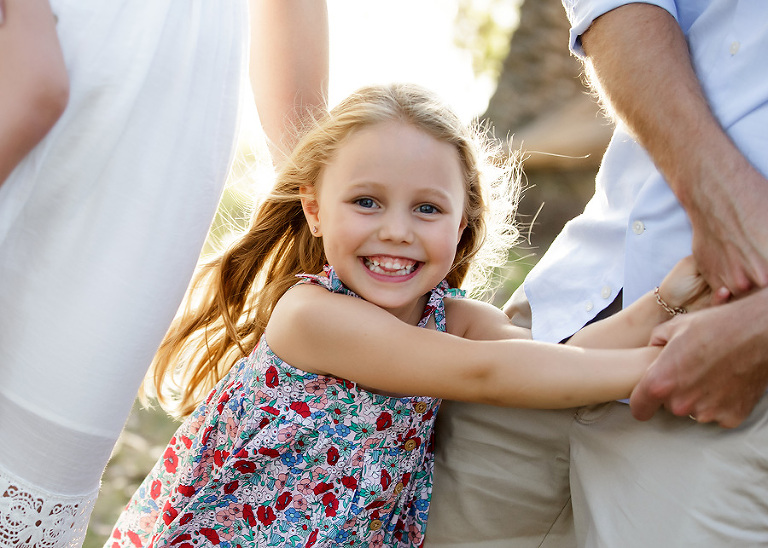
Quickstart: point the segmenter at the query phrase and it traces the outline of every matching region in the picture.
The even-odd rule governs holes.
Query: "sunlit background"
[[[580,66],[567,52],[567,20],[558,0],[328,0],[331,44],[330,106],[364,84],[413,81],[435,90],[467,122],[475,118],[492,121],[500,137],[515,137],[513,147],[524,148],[526,189],[517,217],[528,239],[510,253],[510,266],[499,274],[504,281],[493,301],[498,304],[506,299],[567,219],[579,213],[592,191],[595,169],[610,132],[579,80]],[[143,410],[136,406],[104,475],[101,493],[89,527],[84,548],[102,546],[120,510],[160,454],[177,425],[160,410]],[[204,254],[225,245],[233,230],[246,225],[250,203],[271,183],[273,173],[252,103],[245,110],[237,156]]]

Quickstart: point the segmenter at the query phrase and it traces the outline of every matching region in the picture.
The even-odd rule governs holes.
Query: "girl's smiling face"
[[[407,123],[396,121],[387,121],[359,130],[347,138],[337,151],[335,157],[322,171],[314,195],[303,193],[302,200],[309,224],[318,229],[315,234],[322,237],[326,257],[346,286],[362,297],[409,323],[418,323],[426,303],[425,295],[445,277],[452,267],[458,242],[466,225],[464,220],[465,186],[457,149],[452,145],[441,141]]]

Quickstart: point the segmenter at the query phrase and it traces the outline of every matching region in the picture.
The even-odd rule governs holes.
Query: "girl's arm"
[[[293,288],[278,302],[266,330],[266,337],[273,351],[288,363],[307,371],[338,376],[378,390],[394,393],[414,394],[516,407],[559,408],[590,404],[627,397],[658,351],[654,347],[626,350],[605,350],[583,349],[526,340],[472,341],[448,334],[407,325],[385,311],[360,299],[331,293],[321,287],[305,285]]]
[[[599,348],[630,348],[648,345],[650,340],[652,330],[660,324],[670,319],[672,315],[660,305],[652,290],[626,308],[609,317],[586,326],[570,338],[566,344],[584,347]],[[659,295],[670,308],[683,308],[691,312],[706,307],[710,298],[710,289],[698,271],[692,256],[681,259],[660,284]]]
[[[47,0],[5,0],[3,8],[3,21],[0,25],[0,185],[4,181],[19,162],[47,133],[61,116],[68,101],[69,83],[57,34],[55,19]]]

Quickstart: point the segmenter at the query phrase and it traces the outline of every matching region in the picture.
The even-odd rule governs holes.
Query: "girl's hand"
[[[661,297],[671,308],[683,308],[689,312],[705,308],[711,304],[716,304],[721,301],[720,292],[713,298],[711,289],[697,268],[695,261],[692,255],[679,261],[661,283],[659,291]]]

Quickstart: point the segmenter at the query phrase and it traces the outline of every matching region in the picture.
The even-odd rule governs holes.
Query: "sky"
[[[491,82],[476,79],[472,70],[470,53],[456,47],[453,42],[454,22],[458,0],[329,0],[330,58],[330,84],[329,99],[332,106],[360,86],[373,83],[407,82],[422,84],[436,92],[453,107],[465,122],[483,113],[494,87]]]

